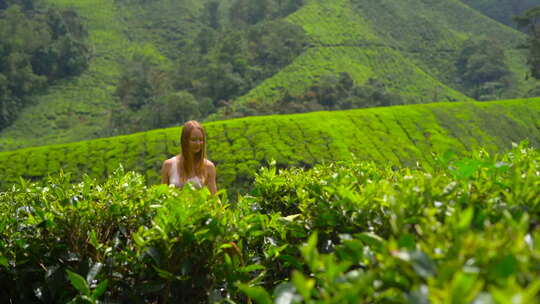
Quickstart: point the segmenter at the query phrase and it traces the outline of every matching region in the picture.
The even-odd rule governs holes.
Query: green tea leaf
[[[407,233],[401,235],[398,241],[398,244],[400,248],[406,248],[410,250],[414,250],[416,245],[415,243],[415,239],[414,235]]]
[[[302,296],[305,302],[312,298],[311,297],[311,292],[315,285],[315,279],[305,278],[303,274],[298,271],[294,270],[292,274],[292,281],[297,290]]]
[[[454,303],[462,302],[469,303],[476,298],[478,293],[482,290],[483,283],[476,273],[467,273],[459,272],[454,275],[451,284],[451,298]]]
[[[268,292],[261,287],[259,286],[251,286],[244,284],[237,284],[238,288],[250,298],[256,301],[257,303],[262,304],[272,304],[272,299]]]
[[[97,300],[106,290],[108,285],[108,280],[106,279],[97,285],[95,289],[93,291],[91,296],[93,300]]]
[[[90,234],[90,237],[89,242],[94,248],[99,249],[100,247],[100,245],[97,239],[97,236],[95,230],[91,230],[89,234]]]
[[[357,237],[367,245],[373,248],[374,249],[380,249],[384,246],[385,242],[384,239],[373,233],[365,232],[366,233],[361,233],[356,235]]]
[[[279,218],[279,220],[284,222],[287,223],[291,223],[295,221],[295,219],[302,216],[301,214],[295,214],[291,215],[284,217]]]
[[[155,269],[159,276],[167,280],[171,280],[175,277],[174,274],[171,273],[165,270],[161,269],[154,265],[152,265],[154,269]]]
[[[84,295],[90,295],[90,289],[86,281],[83,277],[78,274],[66,269],[66,272],[71,283],[74,288],[75,288]]]
[[[137,246],[142,247],[144,246],[145,242],[143,238],[141,237],[139,233],[134,233],[133,235],[133,239],[137,245]]]
[[[4,256],[0,256],[0,265],[6,267],[4,268],[8,268],[9,266],[9,260]]]
[[[492,266],[489,270],[491,275],[497,278],[505,278],[510,276],[514,274],[518,271],[518,266],[519,268],[518,262],[514,255],[510,254],[508,255],[507,255],[503,258],[499,260],[499,262]]]
[[[318,237],[317,232],[314,232],[309,238],[307,243],[303,245],[300,249],[301,252],[303,257],[306,261],[307,265],[311,268],[312,271],[316,271],[316,259],[318,255],[317,246]]]
[[[464,230],[468,229],[471,223],[474,216],[474,208],[472,207],[470,207],[460,213],[460,217],[458,225],[457,229]]]
[[[265,266],[258,264],[253,264],[251,265],[250,265],[243,267],[238,270],[241,272],[246,272],[244,273],[251,272],[257,270],[265,270],[266,268]]]

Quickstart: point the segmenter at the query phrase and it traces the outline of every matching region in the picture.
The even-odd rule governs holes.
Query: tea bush
[[[102,184],[88,177],[73,183],[68,173],[50,177],[43,185],[25,181],[0,194],[0,285],[0,301],[31,303],[49,302],[196,303],[273,303],[370,303],[531,303],[539,301],[540,284],[536,278],[540,275],[540,153],[523,143],[504,155],[491,155],[482,149],[461,157],[453,153],[435,154],[429,166],[403,168],[355,159],[318,165],[310,169],[280,169],[274,164],[260,170],[249,192],[231,201],[223,191],[214,197],[207,190],[177,189],[162,185],[148,187],[141,175],[119,169]]]
[[[378,168],[374,164],[352,162],[318,166],[306,173],[290,170],[277,174],[274,168],[262,170],[253,186],[257,203],[264,210],[298,212],[295,218],[312,236],[300,247],[301,257],[297,263],[303,266],[294,270],[288,279],[271,289],[274,300],[285,298],[310,303],[408,302],[419,303],[528,303],[537,302],[540,285],[536,279],[539,273],[539,252],[540,156],[536,150],[520,146],[503,156],[490,156],[484,151],[477,152],[470,158],[457,158],[451,153],[437,157],[437,166],[427,169],[404,169]],[[240,285],[241,290],[261,303],[271,303],[270,293],[257,286]]]
[[[0,293],[0,300],[27,303],[50,302],[96,302],[100,300],[136,303],[177,301],[192,303],[204,302],[208,298],[221,298],[223,293],[243,300],[234,284],[238,280],[255,283],[261,280],[251,274],[264,271],[270,259],[260,260],[273,241],[286,233],[287,224],[282,222],[279,214],[267,215],[252,211],[246,202],[231,208],[226,198],[210,197],[209,191],[199,191],[189,188],[179,190],[161,185],[148,188],[139,174],[118,169],[103,185],[88,177],[81,182],[71,184],[69,173],[51,177],[42,184],[31,183],[21,180],[21,184],[0,194],[0,282],[4,287]]]

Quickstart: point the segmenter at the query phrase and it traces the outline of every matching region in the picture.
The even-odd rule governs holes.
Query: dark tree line
[[[267,103],[255,101],[251,101],[247,104],[235,105],[234,110],[230,107],[225,108],[222,113],[229,118],[251,115],[259,115],[301,113],[328,110],[343,110],[394,105],[404,104],[405,100],[398,94],[393,93],[378,79],[371,78],[362,84],[356,84],[349,73],[343,72],[338,75],[330,74],[324,75],[317,80],[313,85],[300,94],[293,94],[286,89],[282,89],[282,97],[274,103]]]
[[[352,78],[348,73],[344,72],[337,75],[329,74],[322,77],[311,86],[302,94],[298,96],[294,96],[286,92],[285,96],[269,109],[273,113],[298,113],[325,110],[343,110],[372,107],[387,106],[403,104],[404,100],[401,96],[390,92],[383,83],[376,79],[372,78],[368,79],[364,84],[356,84]]]
[[[77,75],[87,68],[89,57],[89,48],[86,42],[87,33],[80,20],[79,16],[73,11],[48,8],[42,6],[39,2],[30,0],[0,0],[0,129],[5,128],[15,119],[19,111],[30,102],[30,95],[40,90],[46,89],[48,85],[56,80]]]

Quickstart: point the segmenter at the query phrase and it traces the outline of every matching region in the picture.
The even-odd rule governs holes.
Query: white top
[[[172,159],[172,164],[171,169],[169,173],[169,185],[173,185],[177,187],[182,188],[185,183],[182,183],[180,179],[180,175],[178,171],[178,158],[179,157],[175,156]],[[197,176],[193,176],[195,177],[189,178],[186,180],[186,184],[187,183],[192,183],[195,188],[202,188],[203,184],[202,179]]]

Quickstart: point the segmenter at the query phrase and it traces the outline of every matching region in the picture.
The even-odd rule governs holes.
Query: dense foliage
[[[502,92],[512,86],[513,79],[511,79],[511,73],[507,63],[507,59],[501,44],[496,41],[483,38],[485,39],[472,39],[465,41],[462,49],[456,63],[457,71],[462,84],[465,90],[471,96],[478,100],[492,100],[500,98]]]
[[[45,89],[55,81],[60,79],[78,75],[87,68],[90,54],[90,49],[86,42],[87,33],[77,13],[71,10],[48,9],[33,1],[0,1],[0,130],[11,124],[16,118],[21,109],[28,105],[31,101],[30,96],[41,90]]]
[[[336,76],[333,74],[324,75],[303,93],[298,95],[294,95],[286,90],[281,98],[273,103],[256,103],[248,107],[237,107],[235,111],[230,110],[230,104],[226,105],[222,115],[229,117],[253,115],[299,113],[318,111],[344,110],[405,104],[406,102],[400,95],[389,92],[383,82],[370,78],[365,84],[359,85],[355,83],[350,74],[343,72]]]
[[[540,153],[522,144],[505,155],[492,155],[480,149],[466,157],[457,157],[452,153],[437,154],[435,164],[427,167],[399,168],[355,160],[316,166],[307,172],[301,169],[279,170],[273,164],[260,170],[249,194],[241,196],[233,203],[223,194],[211,198],[207,190],[197,191],[189,187],[179,190],[162,185],[147,188],[141,175],[118,170],[102,185],[89,178],[72,184],[68,175],[53,176],[42,186],[25,182],[0,195],[0,285],[0,301],[5,302],[45,303],[55,302],[94,303],[101,301],[140,303],[246,303],[248,297],[259,303],[357,303],[361,302],[418,303],[440,302],[457,303],[531,303],[538,301],[540,258]]]
[[[410,166],[419,161],[433,162],[432,153],[439,153],[449,149],[461,154],[476,147],[483,147],[492,152],[501,152],[510,148],[511,143],[528,139],[534,147],[540,147],[540,103],[538,99],[478,103],[441,103],[425,105],[414,105],[356,110],[246,118],[204,124],[208,137],[208,156],[217,166],[218,187],[238,190],[247,188],[259,166],[275,159],[279,167],[296,166],[310,167],[319,162],[341,160],[350,158],[351,153],[364,160]],[[71,173],[74,180],[80,180],[85,173],[103,182],[121,164],[128,170],[134,170],[144,175],[149,184],[159,183],[159,171],[164,160],[179,153],[180,128],[169,128],[142,133],[62,145],[45,146],[0,153],[0,189],[5,189],[19,181],[19,176],[36,181],[61,170]]]

